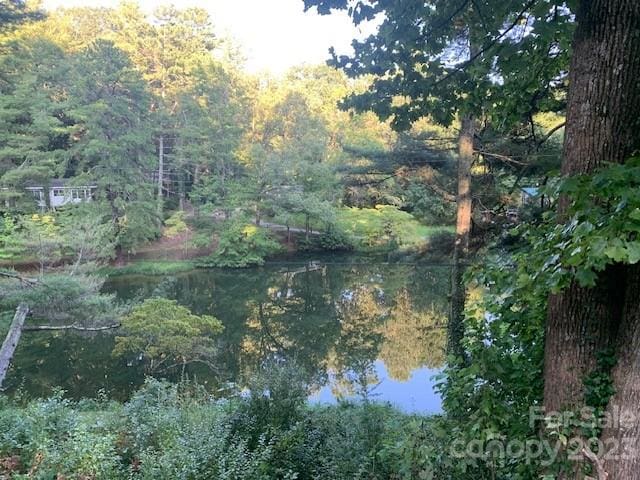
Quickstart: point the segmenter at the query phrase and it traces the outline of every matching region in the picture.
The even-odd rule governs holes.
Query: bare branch
[[[434,183],[430,182],[425,182],[424,185],[435,193],[441,196],[445,201],[450,202],[456,202],[456,196],[447,191],[440,186]]]
[[[92,332],[103,331],[118,328],[121,326],[120,323],[115,323],[115,324],[97,327],[83,327],[75,324],[69,325],[56,326],[48,325],[41,325],[27,326],[22,329],[25,331],[50,331],[65,330],[88,331]]]
[[[552,128],[543,138],[538,141],[536,146],[538,148],[548,140],[552,135],[565,126],[566,122],[563,122],[558,125]]]
[[[528,163],[516,160],[511,157],[505,155],[497,154],[485,151],[478,150],[474,150],[475,153],[494,158],[504,161],[504,162],[511,163],[522,166],[528,166]]]
[[[0,270],[0,277],[4,277],[14,279],[26,285],[33,286],[39,283],[37,279],[25,277],[13,272]]]

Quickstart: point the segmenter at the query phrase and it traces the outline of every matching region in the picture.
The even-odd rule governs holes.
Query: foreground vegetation
[[[215,400],[196,385],[188,382],[174,385],[151,380],[124,405],[104,399],[75,402],[65,400],[61,393],[49,399],[24,402],[1,399],[0,422],[0,475],[8,475],[12,478],[92,478],[97,480],[126,478],[155,479],[161,478],[208,479],[291,479],[414,478],[428,467],[413,463],[421,455],[418,443],[430,434],[427,418],[404,415],[387,406],[368,403],[342,404],[335,406],[311,406],[306,403],[307,391],[291,368],[273,368],[253,384],[251,393],[245,396],[222,400]]]

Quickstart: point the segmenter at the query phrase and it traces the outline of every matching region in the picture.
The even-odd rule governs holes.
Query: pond
[[[190,365],[184,373],[221,396],[242,391],[251,376],[273,362],[292,360],[303,370],[312,389],[311,402],[335,402],[339,399],[366,396],[377,401],[388,401],[408,412],[436,413],[440,411],[440,400],[434,389],[434,376],[441,369],[444,359],[448,303],[449,267],[444,265],[394,264],[350,256],[322,256],[304,260],[271,262],[262,267],[242,270],[199,270],[171,276],[117,276],[107,281],[104,288],[124,301],[135,301],[154,296],[175,299],[196,313],[215,315],[226,327],[221,337],[215,372],[210,367]],[[145,372],[140,358],[122,358],[112,356],[115,332],[86,334],[54,332],[25,332],[16,353],[6,384],[10,393],[23,392],[30,396],[47,396],[60,387],[72,398],[103,396],[124,400],[144,382]],[[174,380],[179,379],[183,372],[165,371],[154,375]]]

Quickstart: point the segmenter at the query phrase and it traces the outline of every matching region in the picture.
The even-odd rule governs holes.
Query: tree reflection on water
[[[442,366],[445,356],[448,267],[383,264],[329,264],[273,266],[246,270],[200,270],[172,277],[115,277],[106,287],[124,301],[134,301],[153,296],[175,299],[196,313],[214,315],[224,323],[226,329],[220,337],[216,374],[203,367],[190,367],[187,374],[208,385],[213,392],[242,389],[253,375],[271,361],[294,361],[305,373],[312,392],[328,387],[335,398],[376,396],[381,361],[389,378],[397,382],[408,382],[413,372],[426,368],[433,370]],[[124,399],[144,380],[144,374],[136,359],[112,358],[113,335],[100,335],[89,338],[59,333],[39,333],[26,336],[18,349],[8,382],[9,391],[19,389],[31,395],[47,395],[56,387],[64,388],[71,397],[94,396],[101,390],[113,398]],[[164,376],[178,380],[178,371]]]

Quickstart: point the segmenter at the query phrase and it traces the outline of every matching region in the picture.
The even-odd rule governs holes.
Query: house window
[[[65,196],[64,195],[64,190],[62,189],[54,189],[53,191],[53,195],[59,197]]]

